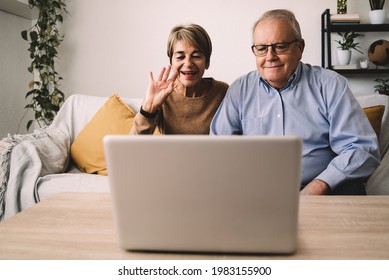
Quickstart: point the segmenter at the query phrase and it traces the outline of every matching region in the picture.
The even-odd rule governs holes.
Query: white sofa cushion
[[[37,184],[37,192],[38,200],[41,201],[55,194],[63,192],[110,192],[108,178],[109,177],[95,174],[77,173],[61,173],[59,174],[55,174],[47,175],[38,179]]]

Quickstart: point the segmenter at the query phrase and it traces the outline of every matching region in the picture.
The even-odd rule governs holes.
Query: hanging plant
[[[63,22],[63,14],[67,14],[66,5],[63,0],[29,0],[28,2],[31,9],[36,7],[39,11],[39,16],[34,26],[29,30],[25,30],[21,32],[22,38],[30,43],[29,52],[32,60],[31,64],[28,68],[28,71],[33,74],[33,79],[29,84],[29,90],[26,95],[26,99],[30,99],[25,108],[34,110],[34,120],[27,121],[27,131],[35,120],[41,127],[49,125],[53,120],[64,100],[64,94],[59,88],[59,82],[63,78],[55,71],[55,60],[58,54],[58,48],[63,40],[64,36],[59,33],[58,24]]]

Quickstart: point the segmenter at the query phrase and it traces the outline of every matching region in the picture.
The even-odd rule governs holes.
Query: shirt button
[[[277,114],[277,117],[280,118],[282,116],[279,114]]]

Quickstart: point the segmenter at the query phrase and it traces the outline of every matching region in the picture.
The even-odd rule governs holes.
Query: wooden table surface
[[[298,248],[295,254],[287,255],[192,254],[174,253],[163,253],[131,252],[123,250],[117,245],[114,225],[112,215],[111,199],[109,193],[63,193],[54,196],[0,223],[0,259],[58,259],[70,259],[74,260],[87,259],[95,260],[100,259],[106,260],[113,259],[136,259],[141,260],[148,259],[189,260],[199,259],[298,259],[302,260],[319,259],[389,259],[389,196],[301,196],[300,203],[298,241]]]

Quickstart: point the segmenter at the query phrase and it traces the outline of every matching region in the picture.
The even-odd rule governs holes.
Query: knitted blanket
[[[29,134],[20,134],[12,135],[8,134],[8,136],[4,138],[0,141],[0,220],[4,219],[5,201],[5,195],[7,187],[7,183],[9,178],[10,164],[10,159],[12,150],[16,145],[25,141],[29,141],[45,137],[48,135],[44,132],[41,133]]]
[[[47,174],[63,172],[67,165],[69,141],[61,131],[48,130],[35,132],[31,134],[23,134],[9,135],[0,141],[0,221],[21,211],[37,203],[35,184],[39,177]],[[11,161],[11,158],[17,160]]]

